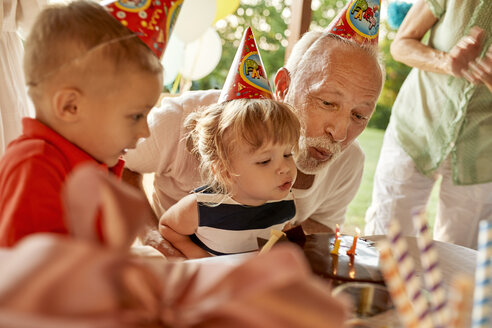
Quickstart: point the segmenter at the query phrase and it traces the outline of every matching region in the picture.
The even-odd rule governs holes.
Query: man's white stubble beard
[[[331,165],[334,161],[341,153],[341,145],[332,141],[325,137],[306,137],[301,135],[299,142],[299,150],[294,154],[294,158],[298,169],[302,172],[306,174],[315,174]],[[311,157],[308,150],[311,147],[327,150],[333,154],[331,158],[325,161],[320,161],[316,159]]]

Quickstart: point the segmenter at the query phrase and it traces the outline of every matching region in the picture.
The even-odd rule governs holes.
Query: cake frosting
[[[373,242],[362,238],[358,238],[355,255],[347,255],[347,251],[351,248],[353,241],[353,236],[343,235],[339,237],[341,239],[338,255],[330,254],[334,247],[335,234],[313,234],[306,236],[305,243],[301,246],[310,265],[314,273],[323,277],[331,279],[336,283],[349,282],[367,282],[376,283],[384,285],[384,279],[379,269],[379,253]]]

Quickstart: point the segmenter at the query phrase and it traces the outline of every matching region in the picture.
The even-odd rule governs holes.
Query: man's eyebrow
[[[362,103],[361,104],[361,105],[365,105],[369,107],[371,107],[375,106],[375,103],[373,102],[367,101]]]
[[[335,90],[327,90],[329,91],[324,91],[317,95],[318,98],[324,98],[326,96],[343,96],[343,93],[341,91]]]

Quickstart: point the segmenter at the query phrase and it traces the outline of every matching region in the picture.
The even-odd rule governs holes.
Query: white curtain
[[[23,48],[21,36],[25,37],[29,31],[30,27],[41,7],[47,3],[47,0],[1,0],[0,3],[0,155],[4,153],[6,147],[10,141],[20,135],[21,131],[21,118],[25,116],[33,116],[34,112],[28,99],[27,94],[22,66],[23,52]]]

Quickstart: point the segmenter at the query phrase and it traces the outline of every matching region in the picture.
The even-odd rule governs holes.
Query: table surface
[[[454,276],[458,273],[468,275],[473,281],[475,272],[477,254],[476,250],[444,242],[433,241],[438,254],[439,260],[439,265],[442,272],[445,289],[449,290]],[[397,328],[402,327],[394,309],[367,319],[362,320],[365,326],[372,328],[378,328],[382,327],[389,328]],[[234,266],[238,265],[249,258],[256,255],[254,253],[241,254],[207,258],[195,260],[189,260],[185,262],[206,263],[219,263]],[[422,276],[422,270],[420,262],[420,252],[417,243],[416,237],[404,237],[407,241],[409,253],[415,261],[417,275]],[[376,236],[363,236],[366,240],[377,241],[386,237],[381,234]],[[468,321],[469,323],[471,319],[471,312]]]
[[[438,254],[439,264],[443,277],[443,280],[446,290],[449,290],[453,279],[456,274],[461,274],[468,275],[471,280],[475,280],[475,271],[477,254],[476,250],[453,244],[437,241],[433,241]],[[402,327],[398,319],[395,315],[395,311],[389,311],[387,312],[363,321],[369,327]],[[417,275],[421,277],[423,273],[420,261],[420,252],[418,247],[416,237],[405,237],[408,246],[408,250],[415,262]],[[377,241],[386,237],[381,235],[376,236],[364,236],[367,240]],[[471,312],[470,317],[466,319],[471,323]]]

